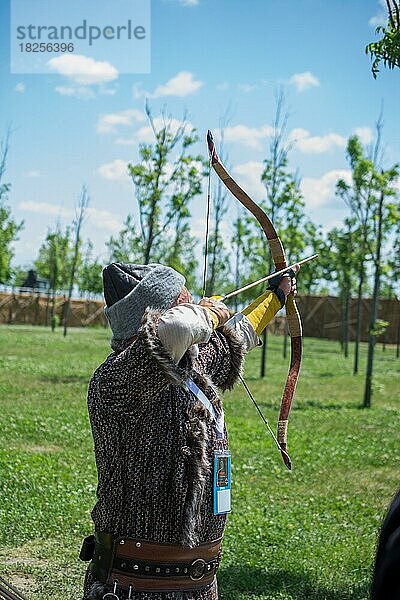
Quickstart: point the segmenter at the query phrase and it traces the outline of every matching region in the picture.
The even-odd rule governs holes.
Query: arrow
[[[301,260],[293,264],[271,274],[267,276],[249,284],[239,289],[233,291],[223,296],[220,300],[223,301],[235,296],[240,293],[269,280],[292,269],[296,265],[301,265],[311,261],[318,257],[318,254],[314,254]]]

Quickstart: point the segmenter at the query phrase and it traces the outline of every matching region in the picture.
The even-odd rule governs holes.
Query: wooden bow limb
[[[289,332],[291,339],[291,358],[289,370],[281,402],[278,425],[277,436],[283,460],[288,469],[291,469],[291,462],[287,450],[287,434],[288,422],[300,370],[302,351],[302,325],[293,294],[289,294],[286,304],[286,313]],[[288,268],[284,248],[275,228],[271,221],[262,208],[252,200],[248,194],[236,183],[222,163],[217,153],[211,131],[207,132],[207,141],[211,164],[220,179],[238,201],[255,217],[262,228],[269,244],[276,271]]]

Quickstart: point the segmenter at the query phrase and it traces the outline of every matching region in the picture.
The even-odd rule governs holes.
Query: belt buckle
[[[118,585],[118,581],[116,580],[115,579],[114,584],[113,592],[109,592],[104,594],[102,598],[105,600],[108,598],[114,600],[120,600],[118,595],[116,593]]]
[[[192,580],[197,581],[201,580],[204,576],[206,571],[206,562],[202,559],[196,559],[192,563],[191,562],[189,575]]]

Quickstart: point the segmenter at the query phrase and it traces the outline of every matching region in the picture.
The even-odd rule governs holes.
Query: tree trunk
[[[345,300],[343,295],[341,298],[341,315],[340,336],[340,343],[341,351],[344,352],[345,346],[344,340],[345,338]]]
[[[287,358],[288,337],[288,327],[287,320],[285,320],[284,329],[283,349],[283,358]]]
[[[262,334],[262,349],[261,358],[260,373],[260,377],[264,379],[266,372],[266,361],[267,353],[268,331],[268,325],[264,330]]]
[[[71,277],[72,285],[70,284],[67,298],[63,308],[63,322],[64,326],[63,331],[63,336],[66,337],[67,333],[68,322],[70,310],[70,304],[72,293],[74,276],[75,274],[75,270],[73,270],[73,273]]]
[[[76,234],[73,258],[70,277],[68,296],[65,306],[64,319],[64,328],[63,332],[64,338],[67,334],[68,321],[70,309],[70,305],[75,277],[75,273],[77,264],[80,240],[80,232],[89,199],[87,193],[86,187],[83,187],[79,207],[79,213],[76,224]]]
[[[236,245],[236,252],[235,279],[235,289],[239,289],[240,283],[240,270],[239,272],[240,266],[240,258],[241,242],[240,233],[241,229],[241,225],[240,220],[238,226],[239,235],[237,236]],[[234,305],[236,314],[238,311],[238,296],[235,296]]]
[[[262,349],[261,357],[260,372],[260,378],[264,378],[266,374],[267,347],[268,339],[268,324],[263,332],[262,337],[262,344],[263,342]],[[268,258],[268,270],[271,274],[273,264],[271,254]]]
[[[373,369],[374,351],[376,342],[375,327],[378,314],[379,293],[380,285],[380,267],[382,236],[382,217],[383,209],[384,193],[382,190],[380,197],[378,212],[378,224],[377,247],[375,264],[374,287],[371,310],[368,351],[366,375],[363,407],[368,408],[371,406],[372,390],[372,381]]]
[[[347,359],[349,354],[348,350],[349,334],[349,314],[350,294],[348,286],[345,292],[344,304],[343,325],[343,345],[344,355]]]
[[[47,327],[49,324],[49,318],[50,300],[50,289],[48,289],[47,292],[46,306],[45,313],[45,326]]]
[[[222,191],[222,182],[218,179],[217,195],[214,204],[214,229],[212,237],[211,262],[210,265],[209,288],[212,294],[217,293],[216,286],[217,258],[217,254],[219,251],[220,229],[221,221],[221,214],[223,207],[224,197]]]
[[[358,373],[359,357],[359,351],[361,334],[362,312],[362,295],[364,275],[363,263],[360,268],[359,276],[359,280],[357,300],[356,328],[355,343],[354,360],[353,373],[354,375]]]
[[[52,294],[51,313],[50,317],[51,321],[52,328],[54,331],[53,324],[53,318],[55,314],[55,304],[56,292],[54,288],[53,287]]]

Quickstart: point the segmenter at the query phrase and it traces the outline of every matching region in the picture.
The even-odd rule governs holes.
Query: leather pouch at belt
[[[95,532],[95,544],[93,557],[91,565],[91,572],[95,578],[104,583],[107,581],[111,573],[113,565],[115,540],[115,536],[111,534]]]
[[[118,581],[118,588],[128,590],[130,585],[136,591],[158,592],[181,591],[190,591],[203,588],[212,583],[220,561],[222,539],[217,540],[191,548],[176,544],[169,544],[157,543],[128,538],[115,537],[111,534],[96,532],[94,554],[90,568],[93,575],[96,579],[111,586]]]

